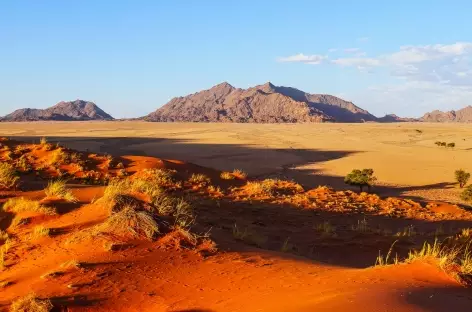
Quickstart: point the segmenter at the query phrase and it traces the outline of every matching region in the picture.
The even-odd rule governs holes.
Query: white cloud
[[[309,64],[315,64],[313,65],[319,64],[324,61],[328,57],[321,55],[305,55],[301,53],[291,56],[277,58],[278,62],[299,62]]]
[[[365,68],[366,67],[371,67],[378,66],[381,64],[379,60],[374,58],[356,57],[352,57],[354,58],[340,58],[332,60],[331,62],[338,65],[343,66],[356,66],[356,67],[360,66]]]
[[[366,42],[370,39],[367,37],[361,37],[356,39],[358,40],[356,41],[362,42]]]
[[[350,98],[357,102],[363,107],[378,115],[395,111],[398,115],[415,116],[422,115],[425,111],[435,109],[449,110],[461,108],[472,103],[472,42],[457,42],[450,44],[413,45],[399,47],[397,50],[388,53],[367,56],[362,50],[344,49],[345,53],[353,53],[347,57],[341,57],[327,60],[326,56],[321,60],[332,66],[349,67],[356,68],[359,72],[373,74],[375,81],[390,81],[389,84],[373,86],[367,90],[359,90],[351,94]],[[297,57],[305,62],[313,61],[317,57],[300,54]]]

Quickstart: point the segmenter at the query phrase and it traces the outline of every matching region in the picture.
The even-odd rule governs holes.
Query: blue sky
[[[271,81],[276,85],[292,86],[311,93],[327,93],[349,100],[376,115],[394,113],[404,116],[417,116],[434,109],[451,110],[472,104],[472,20],[470,16],[472,5],[469,1],[361,1],[336,0],[326,1],[193,1],[189,0],[149,1],[16,1],[0,1],[0,115],[25,107],[45,108],[63,100],[83,99],[93,101],[115,117],[138,117],[153,111],[172,98],[205,89],[224,81],[243,88]]]

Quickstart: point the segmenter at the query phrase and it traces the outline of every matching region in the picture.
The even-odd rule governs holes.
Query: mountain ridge
[[[115,120],[112,116],[105,112],[94,103],[92,102],[80,100],[66,102],[62,101],[49,108],[43,109],[27,108],[19,109],[1,118],[0,121],[15,121],[19,122],[24,121],[76,121],[99,120]]]
[[[236,88],[225,81],[208,89],[184,96],[173,98],[159,109],[141,118],[147,121],[166,122],[240,122],[273,123],[322,122],[353,122],[376,121],[377,117],[349,102],[328,94],[310,94],[291,87],[277,87],[270,82],[245,89]]]

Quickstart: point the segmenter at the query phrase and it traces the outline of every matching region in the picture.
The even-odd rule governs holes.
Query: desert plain
[[[330,124],[259,124],[155,123],[117,121],[113,122],[60,122],[0,123],[1,161],[20,170],[17,186],[0,191],[2,242],[0,307],[6,310],[33,303],[44,310],[73,311],[435,311],[470,311],[472,304],[471,278],[472,257],[468,249],[472,235],[472,215],[469,204],[459,199],[460,190],[453,177],[456,169],[472,170],[472,127],[467,124],[400,123]],[[377,180],[370,193],[360,193],[358,189],[344,184],[344,177],[355,168],[372,168]],[[437,141],[455,143],[454,147],[436,146]]]
[[[32,123],[0,123],[0,134],[31,142],[45,136],[52,142],[58,142],[70,148],[119,155],[138,155],[181,160],[220,170],[242,169],[250,175],[256,177],[277,176],[295,180],[305,186],[312,187],[327,185],[340,189],[346,188],[343,180],[345,175],[355,168],[373,168],[378,179],[378,192],[388,195],[417,197],[432,200],[460,201],[454,179],[454,170],[462,168],[472,170],[472,128],[470,124],[418,123],[385,123],[348,124],[330,123],[306,124],[248,124],[226,123],[163,123],[129,122],[36,122]],[[454,149],[435,146],[436,141],[454,142]]]

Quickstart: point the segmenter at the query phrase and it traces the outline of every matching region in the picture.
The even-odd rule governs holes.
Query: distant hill
[[[383,117],[378,118],[377,121],[380,122],[388,123],[397,122],[418,122],[420,121],[416,118],[414,118],[400,117],[394,114],[388,114]]]
[[[182,97],[175,98],[154,112],[142,118],[147,121],[170,122],[184,121],[189,122],[239,122],[272,123],[321,122],[352,122],[377,121],[376,117],[352,103],[330,95],[306,93],[295,88],[275,86],[269,82],[265,84],[246,89],[236,88],[225,82],[206,90]]]
[[[2,121],[49,121],[47,120],[56,121],[75,121],[98,120],[113,120],[113,117],[102,110],[94,103],[80,100],[68,102],[61,102],[47,109],[34,109],[28,108],[16,110],[12,113],[7,115],[0,119]]]
[[[470,105],[462,109],[456,111],[452,110],[447,112],[444,112],[437,110],[427,113],[419,120],[426,122],[472,122],[472,107]]]

